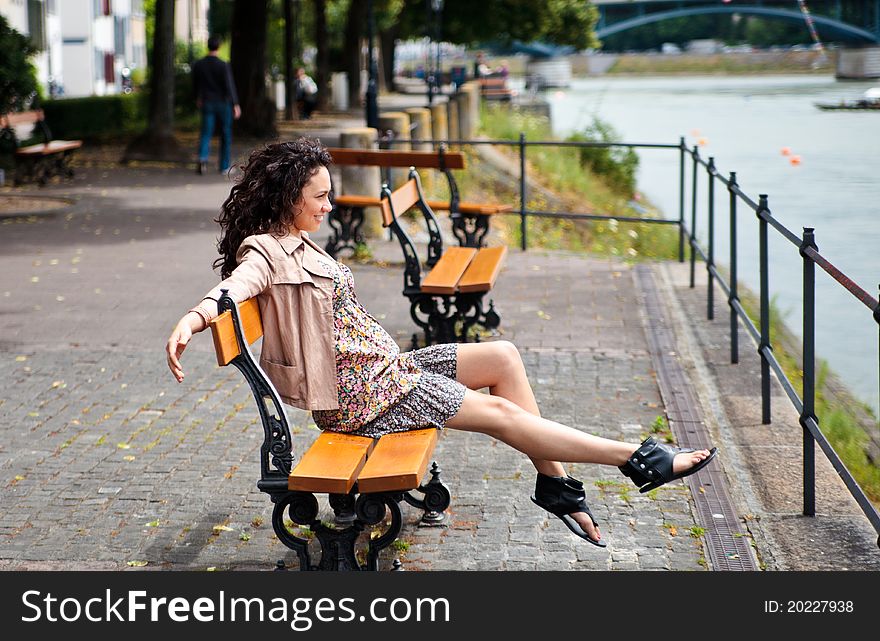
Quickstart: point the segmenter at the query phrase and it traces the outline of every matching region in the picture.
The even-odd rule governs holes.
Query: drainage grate
[[[702,448],[709,446],[709,436],[695,392],[680,363],[673,334],[650,267],[646,265],[638,265],[635,269],[635,280],[644,299],[646,333],[653,364],[671,428],[679,445],[683,447]],[[718,466],[711,464],[704,469],[686,478],[696,506],[699,525],[704,528],[708,554],[712,569],[718,571],[753,571],[758,569],[747,539],[742,531]]]

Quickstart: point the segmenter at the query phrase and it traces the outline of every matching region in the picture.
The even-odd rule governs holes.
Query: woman
[[[574,534],[600,547],[606,545],[587,505],[582,483],[566,475],[560,461],[615,465],[643,491],[696,472],[714,458],[716,450],[685,450],[647,440],[640,446],[597,437],[540,417],[538,407],[517,348],[507,341],[473,344],[441,344],[402,354],[393,339],[357,301],[350,269],[334,260],[309,238],[331,209],[330,156],[319,142],[303,139],[268,146],[253,153],[221,210],[218,266],[224,280],[180,320],[166,344],[168,365],[179,382],[185,377],[179,360],[193,334],[204,330],[215,315],[221,287],[238,302],[257,296],[265,329],[260,364],[285,402],[310,411],[320,428],[371,436],[429,427],[446,427],[484,433],[508,444],[529,456],[538,471],[533,502],[560,518]],[[488,386],[489,396],[475,391]]]

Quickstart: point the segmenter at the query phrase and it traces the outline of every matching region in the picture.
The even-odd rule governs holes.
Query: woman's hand
[[[170,370],[179,383],[184,379],[184,373],[179,359],[183,353],[193,334],[196,327],[201,327],[204,323],[203,319],[197,314],[193,312],[190,312],[181,319],[173,331],[168,340],[166,347],[167,362]]]

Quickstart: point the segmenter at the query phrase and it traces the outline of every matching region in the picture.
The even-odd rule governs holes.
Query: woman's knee
[[[503,340],[492,343],[496,349],[500,367],[506,370],[519,369],[523,366],[521,356],[517,347],[510,341]]]

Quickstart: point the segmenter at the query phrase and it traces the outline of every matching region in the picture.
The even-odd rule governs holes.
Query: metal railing
[[[815,355],[815,265],[819,266],[869,310],[880,331],[880,303],[819,253],[813,228],[804,228],[801,237],[789,230],[771,215],[767,194],[761,194],[757,202],[739,188],[735,172],[730,172],[726,179],[717,169],[713,157],[702,158],[696,145],[689,149],[683,136],[677,144],[624,143],[557,141],[529,141],[522,132],[517,140],[406,140],[383,137],[382,144],[483,145],[515,147],[519,153],[519,209],[512,214],[520,216],[521,249],[528,250],[528,217],[550,217],[564,219],[609,220],[678,225],[679,230],[679,261],[684,262],[685,237],[690,250],[690,287],[694,288],[697,255],[705,262],[707,273],[707,319],[714,320],[714,281],[725,292],[730,312],[731,363],[739,362],[738,320],[758,344],[761,361],[762,424],[771,424],[771,388],[770,373],[772,369],[789,399],[799,413],[799,422],[803,429],[803,515],[815,516],[815,444],[818,444],[875,530],[880,536],[880,515],[821,430],[815,411],[816,378]],[[596,213],[549,212],[528,209],[527,148],[540,146],[549,147],[661,149],[679,150],[679,219],[640,218]],[[803,390],[801,399],[774,354],[770,338],[769,227],[797,248],[803,262]],[[738,292],[737,247],[737,203],[743,203],[756,214],[759,222],[760,327],[756,327],[744,308]],[[730,267],[729,283],[717,268],[715,260],[715,182],[722,183],[729,193]],[[708,248],[703,250],[696,238],[699,173],[700,166],[705,170],[708,204]],[[688,156],[691,160],[691,226],[685,224],[686,168]]]

